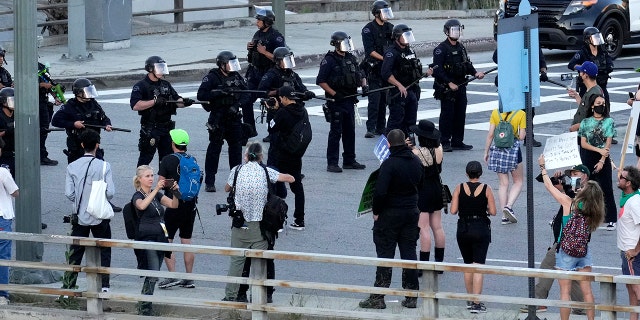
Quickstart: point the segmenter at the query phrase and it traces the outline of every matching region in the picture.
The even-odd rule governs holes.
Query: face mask
[[[595,113],[599,113],[597,114],[603,115],[605,113],[606,109],[607,108],[603,105],[604,106],[594,106],[593,110],[594,112]]]

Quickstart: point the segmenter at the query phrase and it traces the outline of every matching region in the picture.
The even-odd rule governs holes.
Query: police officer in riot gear
[[[340,141],[342,137],[343,149],[343,169],[365,169],[365,165],[358,163],[355,159],[355,129],[354,106],[358,101],[356,96],[346,98],[344,96],[355,95],[359,86],[363,86],[363,92],[367,93],[366,80],[358,65],[357,60],[351,52],[355,49],[351,37],[344,32],[339,31],[332,33],[330,44],[336,49],[327,53],[321,62],[316,82],[324,90],[326,96],[335,99],[335,101],[328,101],[327,105],[330,115],[330,128],[327,149],[327,172],[342,172],[342,168],[338,165],[339,159]]]
[[[151,56],[145,62],[145,70],[147,74],[144,79],[133,85],[130,101],[131,108],[141,116],[140,125],[141,123],[140,137],[138,146],[140,153],[137,166],[150,164],[157,149],[160,160],[167,155],[172,153],[169,131],[175,128],[175,121],[171,121],[171,116],[176,114],[176,109],[192,105],[194,101],[188,98],[183,98],[177,93],[169,82],[163,79],[165,75],[170,73],[165,60],[158,56]],[[178,103],[167,101],[179,101]]]
[[[602,88],[605,100],[608,106],[610,103],[609,95],[607,90],[607,86],[609,75],[613,70],[614,65],[610,56],[607,51],[602,47],[605,43],[602,35],[598,29],[594,27],[586,27],[583,32],[583,38],[584,44],[582,48],[576,52],[568,64],[568,68],[571,70],[577,71],[575,67],[581,65],[585,61],[592,61],[598,68],[598,73],[596,77],[596,83]],[[576,83],[576,89],[581,97],[587,90],[583,82],[578,76],[578,80]]]
[[[86,130],[93,130],[100,133],[100,129],[86,126],[87,125],[104,126],[106,131],[111,131],[111,121],[107,116],[102,108],[95,99],[98,95],[94,85],[87,78],[79,78],[74,81],[72,85],[72,91],[75,97],[68,100],[53,116],[52,121],[52,125],[56,127],[65,128],[67,133],[67,149],[63,151],[67,156],[68,163],[71,163],[84,155],[84,151],[79,138],[80,134]],[[104,155],[104,150],[99,148],[96,153],[96,158],[103,159]]]
[[[293,71],[295,64],[294,54],[287,47],[279,47],[273,51],[274,66],[268,70],[262,78],[258,86],[258,91],[266,91],[268,97],[276,97],[276,93],[279,88],[283,86],[290,86],[294,88],[297,93],[303,94],[302,99],[307,100],[316,97],[314,93],[308,90],[297,73]],[[267,111],[267,122],[271,121],[275,114],[276,110],[270,107]],[[269,142],[274,137],[271,133],[267,138],[263,139],[264,142]],[[269,160],[271,160],[271,149],[270,147],[269,156]]]
[[[393,43],[392,33],[393,25],[386,20],[393,18],[393,13],[387,2],[383,0],[377,0],[372,3],[371,9],[374,19],[363,27],[361,34],[365,53],[365,57],[361,66],[367,77],[367,81],[370,90],[378,89],[387,85],[387,81],[380,74],[384,53]],[[365,138],[373,138],[377,134],[383,134],[386,123],[386,114],[387,96],[386,91],[377,91],[368,95],[368,119],[366,122],[366,131]]]
[[[3,47],[0,46],[0,89],[7,87],[13,87],[13,82],[12,77],[8,70],[4,69],[4,65],[7,64],[5,57],[6,51]]]
[[[259,30],[255,32],[251,40],[247,45],[248,54],[247,58],[249,65],[245,74],[247,82],[248,88],[256,91],[262,78],[268,69],[274,66],[273,54],[274,50],[279,47],[285,47],[286,45],[284,37],[280,32],[273,27],[275,20],[275,16],[273,12],[267,9],[256,7],[256,24]],[[252,95],[251,103],[242,109],[243,117],[243,123],[251,125],[252,129],[252,133],[250,137],[256,136],[257,134],[253,109],[253,104],[258,97],[257,93]]]
[[[467,103],[466,86],[457,86],[464,81],[467,75],[473,75],[479,79],[484,78],[484,73],[476,71],[467,54],[465,47],[458,41],[464,28],[457,19],[450,19],[445,24],[443,30],[447,38],[433,50],[433,75],[435,79],[433,87],[435,90],[434,97],[440,101],[441,107],[439,122],[443,151],[448,152],[455,150],[470,150],[474,147],[463,142]]]
[[[49,132],[49,126],[53,116],[54,103],[49,101],[49,95],[53,95],[56,106],[63,103],[54,96],[51,92],[51,89],[53,85],[48,77],[48,67],[38,61],[38,73],[40,76],[38,77],[39,95],[39,115],[40,137],[40,164],[45,165],[54,166],[58,164],[58,161],[50,159],[48,156],[48,152],[46,148],[46,142]]]
[[[0,105],[2,109],[0,112],[0,137],[4,143],[4,146],[0,155],[0,165],[8,169],[13,177],[15,178],[15,121],[14,114],[15,108],[14,89],[10,87],[0,89]]]
[[[408,137],[409,127],[416,124],[418,103],[420,96],[420,89],[418,82],[423,76],[422,69],[422,65],[415,52],[410,45],[415,39],[411,28],[404,24],[399,24],[393,27],[392,34],[395,43],[385,53],[381,71],[382,78],[397,88],[390,90],[389,116],[385,130],[385,134],[394,129],[401,129]]]
[[[209,104],[202,104],[203,108],[210,113],[207,123],[207,129],[209,133],[209,145],[207,149],[205,164],[205,192],[215,192],[215,178],[218,168],[220,154],[222,150],[223,140],[227,140],[228,148],[228,157],[230,169],[240,164],[242,160],[242,144],[243,136],[240,110],[251,105],[252,96],[248,93],[235,93],[231,90],[247,90],[246,80],[240,74],[240,64],[236,56],[231,51],[221,51],[216,58],[217,68],[211,69],[207,75],[203,78],[197,94],[198,100],[209,101]]]

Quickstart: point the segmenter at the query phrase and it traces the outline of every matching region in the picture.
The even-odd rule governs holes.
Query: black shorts
[[[491,241],[491,231],[489,225],[483,220],[478,220],[464,221],[463,219],[459,219],[457,233],[456,235],[459,248],[465,264],[477,263],[481,264],[485,263],[489,245]]]
[[[190,201],[184,201],[180,200],[178,208],[174,209],[167,208],[165,214],[164,219],[168,234],[168,239],[174,239],[176,233],[178,229],[180,230],[179,237],[182,239],[191,239],[196,215],[195,208],[196,203],[194,200]]]

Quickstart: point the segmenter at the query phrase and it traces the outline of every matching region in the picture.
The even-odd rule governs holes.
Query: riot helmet
[[[462,35],[462,30],[464,29],[464,25],[463,25],[456,19],[449,19],[445,24],[443,30],[445,34],[446,35],[453,40],[458,40]]]
[[[407,45],[412,43],[415,42],[415,39],[411,28],[404,24],[398,24],[392,29],[392,33],[393,39],[398,41],[399,43],[403,45]]]
[[[6,107],[11,110],[15,110],[14,90],[15,89],[10,87],[6,87],[0,90],[0,103],[2,107]]]
[[[266,9],[265,8],[256,6],[255,8],[256,12],[256,16],[255,17],[256,19],[261,21],[264,23],[265,27],[269,27],[273,25],[276,19],[275,15],[272,10]]]
[[[6,51],[1,45],[0,48],[0,58],[1,56],[3,60],[3,64],[8,64],[5,58]]]
[[[169,70],[165,60],[158,56],[150,56],[145,62],[145,70],[150,73],[153,73],[156,77],[160,77],[164,75],[169,74]]]
[[[383,0],[378,0],[374,1],[371,7],[371,11],[374,16],[379,17],[383,21],[389,20],[394,18],[392,10],[387,2]]]
[[[584,29],[583,34],[583,39],[585,43],[585,44],[589,45],[590,44],[596,46],[604,44],[604,40],[601,33],[600,32],[596,27],[588,27]]]
[[[89,99],[98,97],[98,95],[95,87],[89,79],[83,78],[79,78],[74,81],[72,85],[72,91],[75,96],[80,98]]]
[[[274,50],[273,54],[275,63],[277,67],[284,69],[291,69],[295,67],[294,54],[288,48],[284,47],[279,47]]]
[[[236,72],[242,70],[238,59],[232,52],[228,51],[221,51],[216,58],[216,63],[219,68],[226,72]]]
[[[354,46],[352,38],[346,33],[342,31],[337,31],[332,34],[331,38],[330,45],[335,47],[337,51],[348,52],[355,50],[355,46]]]

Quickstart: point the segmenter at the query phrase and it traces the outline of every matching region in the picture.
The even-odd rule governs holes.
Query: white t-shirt
[[[15,215],[13,202],[13,198],[11,194],[18,190],[18,186],[16,184],[9,171],[5,167],[0,167],[0,185],[2,189],[0,192],[0,216],[7,220],[14,219]]]
[[[635,248],[640,238],[640,195],[634,195],[626,201],[625,205],[619,210],[617,225],[617,246],[619,250],[626,251]]]

